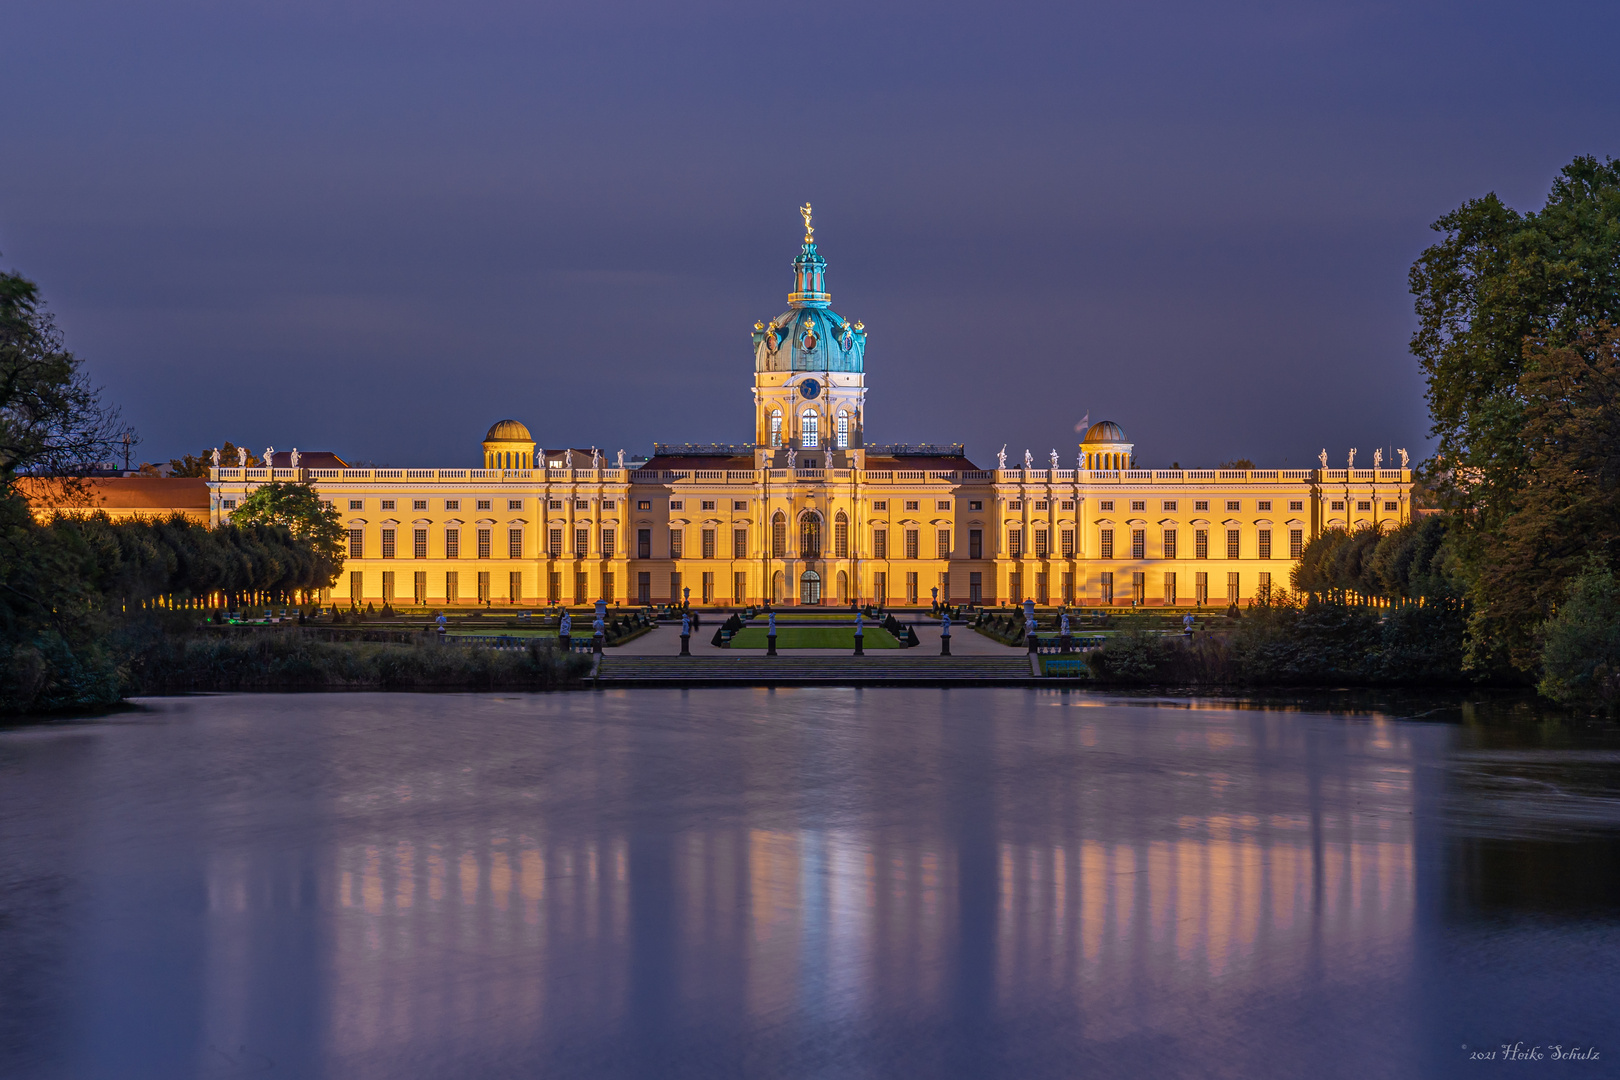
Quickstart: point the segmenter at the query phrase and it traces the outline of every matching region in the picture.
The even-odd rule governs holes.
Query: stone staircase
[[[1029,684],[1039,681],[1032,676],[1028,655],[942,657],[941,656],[889,655],[864,657],[844,656],[624,656],[604,655],[597,677],[602,685],[785,685],[789,684],[890,685],[959,683],[986,684]]]

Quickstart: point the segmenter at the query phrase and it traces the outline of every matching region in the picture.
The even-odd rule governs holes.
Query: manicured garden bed
[[[854,627],[847,625],[840,627],[778,627],[777,650],[816,648],[854,650]],[[763,650],[767,648],[767,629],[762,626],[750,626],[738,631],[731,640],[730,647],[734,649],[756,649]],[[900,647],[899,643],[890,633],[878,626],[865,626],[863,634],[863,649],[891,649]]]

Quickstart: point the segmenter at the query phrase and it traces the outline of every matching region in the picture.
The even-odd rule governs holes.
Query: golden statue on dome
[[[813,227],[811,226],[812,206],[808,202],[798,210],[804,220],[806,232],[804,239],[804,243],[813,243]]]

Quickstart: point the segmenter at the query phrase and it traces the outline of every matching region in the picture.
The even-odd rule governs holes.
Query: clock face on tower
[[[807,399],[813,399],[817,397],[821,388],[819,382],[813,379],[805,379],[799,385],[801,395]]]

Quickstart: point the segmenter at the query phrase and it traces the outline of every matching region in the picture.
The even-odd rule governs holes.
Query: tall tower
[[[760,467],[786,467],[788,450],[793,450],[798,467],[864,468],[864,352],[867,332],[860,321],[852,323],[833,312],[825,281],[826,260],[818,253],[811,223],[811,205],[799,209],[805,225],[804,245],[794,261],[794,287],[788,298],[789,310],[768,322],[756,322],[753,329],[755,356],[756,464]]]

